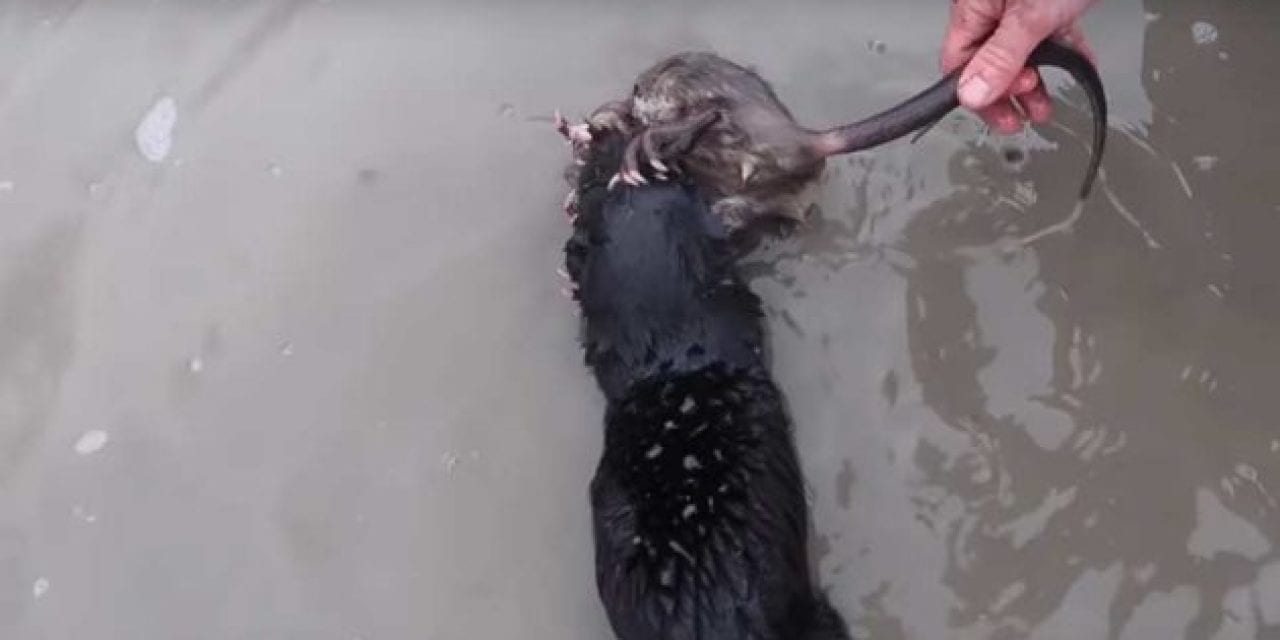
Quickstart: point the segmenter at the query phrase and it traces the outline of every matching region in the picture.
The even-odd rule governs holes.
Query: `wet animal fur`
[[[624,155],[621,177],[629,183],[640,183],[639,166],[649,162],[660,173],[680,166],[713,196],[713,212],[734,231],[762,219],[801,222],[815,200],[815,185],[828,157],[868,149],[927,128],[960,106],[956,94],[959,70],[950,73],[920,93],[887,110],[851,124],[818,131],[800,126],[766,80],[750,69],[710,52],[681,52],[658,61],[636,77],[630,98],[602,104],[587,119],[588,124],[620,126],[634,137]],[[1104,88],[1093,64],[1076,50],[1047,39],[1030,54],[1029,65],[1064,68],[1084,88],[1094,114],[1093,146],[1079,198],[1087,198],[1099,167],[1106,136],[1107,105]],[[687,135],[689,129],[702,127],[703,119],[713,112],[719,119],[687,152],[671,153],[672,140]]]
[[[842,619],[814,584],[807,556],[808,518],[802,478],[785,403],[768,370],[759,300],[739,277],[725,244],[727,232],[698,185],[688,179],[607,188],[620,162],[627,137],[616,128],[593,127],[580,140],[577,193],[579,214],[565,249],[566,269],[576,288],[585,358],[606,400],[604,449],[590,488],[598,595],[619,640],[845,640],[849,637]]]

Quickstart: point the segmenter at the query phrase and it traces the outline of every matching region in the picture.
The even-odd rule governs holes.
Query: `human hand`
[[[1094,57],[1076,21],[1096,0],[953,0],[950,21],[944,38],[941,62],[944,73],[965,65],[959,80],[958,95],[961,105],[976,112],[989,126],[1002,133],[1014,133],[1021,129],[1024,117],[1036,122],[1045,122],[1051,116],[1051,102],[1035,69],[1026,67],[1026,61],[1033,49],[1048,36],[1056,35],[1060,41],[1078,50],[1092,61]]]

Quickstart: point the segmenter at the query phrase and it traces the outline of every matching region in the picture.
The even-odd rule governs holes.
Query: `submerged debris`
[[[1213,24],[1205,21],[1197,21],[1191,25],[1192,37],[1196,44],[1201,45],[1206,45],[1217,41],[1219,35],[1218,30]]]

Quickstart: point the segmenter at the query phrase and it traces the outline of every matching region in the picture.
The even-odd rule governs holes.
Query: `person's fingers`
[[[1016,114],[1019,120],[1019,125],[1021,126],[1023,122],[1029,119],[1027,111],[1020,99],[1016,98],[1012,98],[1008,101],[1013,105]]]
[[[1018,75],[1012,85],[1010,94],[1019,110],[1027,119],[1038,123],[1046,121],[1051,116],[1051,102],[1043,86],[1038,72],[1030,68],[1025,68]]]
[[[1046,11],[1039,9],[1040,4],[1017,4],[1009,11],[991,36],[966,65],[961,75],[958,92],[961,104],[968,108],[976,110],[984,108],[1008,93],[1012,84],[1022,70],[1031,51],[1046,37],[1055,31],[1058,25],[1049,20],[1050,16]]]
[[[940,58],[940,65],[946,74],[962,68],[958,90],[961,105],[976,113],[994,130],[1004,134],[1020,131],[1024,119],[1042,123],[1051,117],[1052,103],[1037,72],[1026,66],[1027,59],[1036,46],[1051,34],[1065,44],[1074,48],[1096,65],[1096,57],[1075,20],[1094,0],[954,0]]]
[[[1002,134],[1011,134],[1016,133],[1022,129],[1022,118],[1010,100],[1002,100],[977,111],[982,120],[991,128]]]
[[[1039,73],[1034,69],[1030,68],[1024,68],[1018,74],[1012,84],[1008,94],[1016,96],[1033,91],[1040,83]]]
[[[952,3],[948,25],[945,32],[940,61],[942,72],[947,73],[961,66],[971,58],[980,43],[994,31],[1003,13],[1004,7],[1004,0],[961,0]]]
[[[1030,120],[1036,123],[1042,123],[1048,121],[1052,115],[1052,102],[1044,88],[1041,86],[1029,92],[1019,95],[1017,99]]]

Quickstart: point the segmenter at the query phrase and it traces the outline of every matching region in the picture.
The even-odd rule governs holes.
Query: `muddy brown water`
[[[572,308],[558,296],[563,148],[544,120],[557,107],[574,116],[628,88],[628,79],[660,54],[706,46],[759,68],[806,123],[833,123],[881,109],[933,80],[946,2],[674,3],[145,2],[6,1],[0,11],[0,638],[599,639],[609,635],[593,589],[586,487],[600,447],[600,399],[579,361]],[[1111,98],[1110,142],[1096,194],[1071,222],[1089,126],[1081,93],[1055,71],[1048,74],[1060,103],[1054,125],[1018,136],[988,138],[969,116],[955,115],[915,146],[903,143],[833,162],[823,187],[821,218],[809,230],[767,245],[745,265],[768,306],[777,376],[789,399],[812,498],[817,572],[856,631],[875,639],[1280,639],[1280,197],[1276,3],[1112,0],[1087,18]]]

